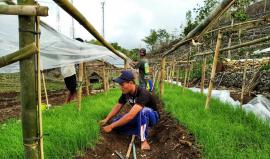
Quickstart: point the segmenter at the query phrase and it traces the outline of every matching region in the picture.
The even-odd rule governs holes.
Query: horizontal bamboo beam
[[[16,15],[33,16],[48,16],[48,7],[35,5],[0,5],[0,14],[12,15]]]
[[[200,36],[201,36],[208,30],[210,26],[212,26],[215,21],[227,10],[229,9],[236,0],[223,0],[210,14],[208,17],[207,17],[196,27],[182,40],[176,44],[170,49],[165,52],[162,56],[164,57],[170,54],[178,48],[183,45],[189,42],[193,39],[197,40]]]
[[[128,59],[127,56],[113,48],[113,46],[108,43],[98,32],[93,26],[74,6],[67,0],[54,0],[54,2],[60,6],[63,9],[71,16],[75,19],[91,34],[100,42],[107,48],[118,56],[123,59],[123,60]]]
[[[219,28],[208,31],[206,34],[210,34],[209,33],[220,31],[219,30],[223,32],[230,31],[239,31],[239,29],[251,29],[259,26],[260,25],[261,25],[266,22],[270,22],[270,14],[266,16],[265,16],[262,18],[254,20],[244,22],[240,23],[237,23],[233,25],[224,26]]]
[[[35,43],[33,43],[15,52],[5,56],[0,57],[0,68],[8,65],[21,60],[22,59],[26,58],[34,54],[38,51],[36,46]]]
[[[265,37],[251,41],[244,43],[240,44],[225,48],[221,49],[220,48],[220,52],[231,50],[236,49],[243,47],[252,45],[262,42],[268,41],[270,40],[270,36],[267,36]],[[208,55],[214,53],[211,51],[209,51],[207,52],[193,55],[192,57],[199,56]]]

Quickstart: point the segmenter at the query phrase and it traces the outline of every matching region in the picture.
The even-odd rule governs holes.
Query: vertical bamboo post
[[[89,84],[88,73],[86,67],[86,63],[84,63],[83,66],[83,74],[86,87],[86,94],[88,97],[90,93],[89,92]]]
[[[79,87],[77,95],[78,102],[77,105],[79,112],[81,110],[81,106],[82,92],[83,77],[83,71],[84,65],[85,64],[81,63],[79,65],[79,78],[78,79],[79,83]]]
[[[208,89],[208,93],[206,101],[205,108],[207,111],[209,108],[209,104],[211,99],[211,95],[214,82],[215,75],[216,71],[217,61],[218,63],[218,58],[220,50],[221,42],[222,38],[222,34],[220,31],[218,34],[216,46],[215,51],[213,63],[212,68],[210,80]]]
[[[228,47],[231,47],[232,38],[232,34],[231,32],[229,36]],[[231,50],[228,50],[228,58],[231,59]],[[231,25],[232,27],[234,23],[234,19],[231,15]]]
[[[38,105],[37,96],[37,90],[35,68],[35,56],[33,55],[28,58],[24,59],[20,61],[20,77],[21,89],[20,91],[22,111],[21,116],[22,124],[22,128],[24,152],[24,158],[29,159],[34,159],[38,158],[39,145],[35,139],[38,137],[38,112],[37,103]],[[35,34],[29,31],[35,31],[35,17],[31,16],[19,16],[19,29],[24,30],[19,32],[19,47],[20,49],[34,42],[35,42]],[[34,0],[17,0],[18,5],[34,5]]]
[[[124,68],[125,70],[128,69],[128,62],[126,58],[124,61]]]
[[[46,87],[46,83],[44,75],[44,74],[43,70],[41,73],[42,77],[43,86],[45,97],[47,107],[49,104],[47,91]]]
[[[107,70],[106,73],[106,90],[108,91],[110,87],[109,82],[109,70]]]
[[[204,54],[203,60],[202,69],[201,84],[201,93],[203,93],[204,89],[205,78],[206,70],[206,65],[207,59],[205,55]]]
[[[176,65],[176,69],[177,67],[176,72],[176,78],[177,86],[179,81],[179,76],[180,66],[178,65]]]
[[[190,47],[190,51],[189,51],[186,65],[185,72],[184,83],[184,87],[188,86],[187,85],[188,72],[189,70],[190,65],[189,60],[192,49],[191,45]]]
[[[37,58],[37,77],[38,95],[38,119],[39,135],[39,157],[40,159],[44,159],[43,141],[43,133],[42,116],[42,109],[41,92],[41,79],[40,62],[40,36],[38,33],[36,36],[36,45],[38,49]],[[38,16],[36,16],[36,31],[39,32],[40,32],[40,17]]]
[[[103,87],[105,93],[107,91],[106,86],[106,76],[105,67],[105,63],[103,62],[102,70],[103,82]]]
[[[189,88],[189,82],[191,75],[191,73],[193,69],[193,63],[190,63],[190,65],[187,78],[187,85]]]
[[[175,65],[176,61],[174,56],[172,64],[172,80],[174,80],[175,72]]]
[[[243,104],[244,99],[244,95],[245,89],[246,79],[247,65],[247,63],[248,53],[249,55],[248,51],[246,54],[244,67],[243,78],[242,86],[241,95],[241,100],[240,98],[241,102],[240,100],[241,104],[241,109]]]
[[[166,59],[165,57],[162,57],[161,64],[161,70],[160,74],[161,72],[160,83],[160,97],[163,97],[164,91],[164,85],[165,73]]]

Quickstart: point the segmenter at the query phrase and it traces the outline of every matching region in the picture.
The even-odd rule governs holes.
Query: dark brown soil
[[[138,159],[191,159],[202,158],[200,148],[196,145],[194,137],[190,134],[187,131],[184,127],[180,125],[166,113],[161,109],[161,117],[159,122],[154,128],[150,130],[149,141],[151,147],[151,151],[140,151],[140,142],[138,138],[135,139],[136,151],[136,155]],[[88,149],[84,156],[77,156],[76,159],[117,159],[115,152],[116,151],[120,152],[125,157],[131,138],[130,136],[124,136],[113,132],[108,134],[102,132],[100,141],[96,144],[94,149]]]

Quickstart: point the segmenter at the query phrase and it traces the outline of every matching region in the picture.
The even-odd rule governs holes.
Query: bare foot
[[[141,144],[141,150],[150,150],[150,146],[146,140],[144,141],[142,141]]]

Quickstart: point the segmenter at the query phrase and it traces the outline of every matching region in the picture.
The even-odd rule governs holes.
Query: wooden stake
[[[163,97],[164,91],[164,86],[165,72],[166,74],[165,69],[166,59],[164,56],[161,61],[161,70],[160,85],[160,97]]]
[[[243,104],[244,99],[244,95],[246,82],[246,75],[247,69],[247,65],[248,61],[247,63],[248,53],[249,55],[248,51],[246,54],[244,67],[243,78],[242,87],[240,103],[241,103],[241,109]]]
[[[39,145],[36,139],[38,136],[39,131],[38,130],[38,106],[37,108],[38,103],[37,98],[38,100],[37,88],[35,62],[36,64],[35,56],[33,55],[28,58],[20,60],[20,78],[21,88],[20,92],[21,98],[22,113],[21,115],[23,139],[24,153],[24,158],[29,159],[34,159],[38,158],[39,150]],[[19,48],[21,49],[35,42],[35,34],[31,32],[19,32]],[[19,16],[19,28],[24,30],[28,30],[35,31],[35,17],[25,16]],[[21,5],[25,4],[34,5],[34,0],[17,0],[17,4]]]
[[[90,93],[89,92],[89,84],[88,73],[86,69],[86,63],[83,64],[83,69],[84,79],[86,87],[86,93],[88,97]]]
[[[12,15],[16,15],[33,16],[48,16],[48,7],[42,6],[26,5],[0,5],[0,14]]]
[[[215,52],[214,58],[213,62],[211,75],[208,89],[208,95],[206,101],[205,108],[206,110],[209,109],[209,105],[211,98],[211,94],[214,82],[215,75],[216,71],[217,61],[218,63],[218,57],[220,50],[221,43],[222,37],[221,31],[220,33],[219,31],[218,35],[216,47]]]
[[[102,68],[103,84],[103,87],[105,93],[107,91],[106,86],[106,77],[105,66],[105,62]]]
[[[45,79],[43,71],[41,72],[43,85],[46,102],[46,105],[49,106],[48,96],[47,92]]]
[[[41,92],[41,79],[40,62],[40,36],[38,33],[36,36],[36,45],[38,50],[37,57],[37,76],[38,94],[38,114],[39,138],[39,154],[40,159],[44,159],[43,141],[43,133],[42,116],[42,109]],[[40,32],[40,18],[38,17],[36,17],[36,31],[39,32]]]
[[[79,112],[81,110],[81,106],[82,92],[83,77],[83,71],[84,65],[85,64],[81,63],[79,65],[79,79],[78,77],[79,86],[77,96],[78,101],[77,99],[78,102],[77,105]]]
[[[201,84],[201,93],[203,93],[204,89],[205,78],[206,70],[206,66],[207,58],[205,55],[203,59],[202,71]]]

